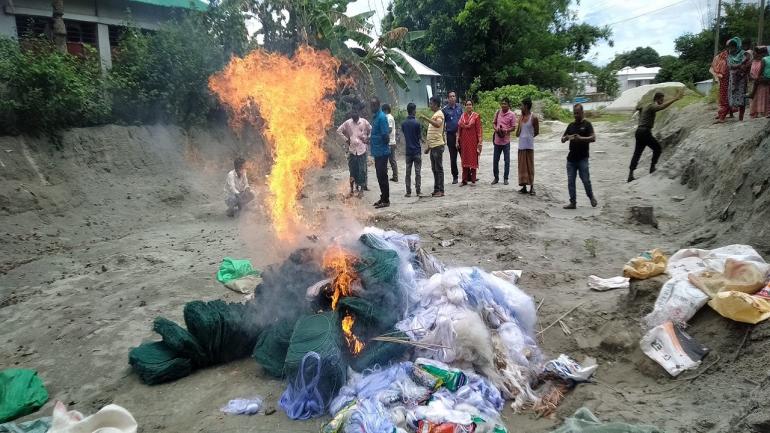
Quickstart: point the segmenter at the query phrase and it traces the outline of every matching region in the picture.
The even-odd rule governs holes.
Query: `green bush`
[[[23,50],[16,41],[6,38],[0,38],[0,102],[0,133],[8,134],[25,133],[36,135],[41,133],[52,135],[57,131],[64,128],[99,124],[109,120],[109,106],[106,101],[100,63],[94,49],[87,46],[82,57],[57,52],[49,41],[41,39],[25,39]]]
[[[223,67],[225,63],[223,51],[207,33],[202,21],[192,15],[180,21],[167,24],[154,34],[146,35],[135,29],[130,29],[124,36],[118,48],[109,77],[110,88],[113,99],[112,109],[116,120],[129,123],[161,121],[187,126],[204,122],[208,115],[219,106],[208,88],[208,77]]]
[[[526,97],[530,97],[533,101],[535,105],[542,105],[543,109],[543,118],[548,119],[566,121],[571,118],[570,112],[561,108],[558,103],[558,99],[550,92],[540,90],[536,87],[532,85],[508,85],[491,90],[478,92],[478,101],[473,108],[480,114],[482,119],[485,139],[491,139],[493,130],[492,126],[495,114],[499,108],[500,102],[505,97],[509,98],[513,110],[519,109],[522,100]]]
[[[549,99],[544,101],[542,112],[545,119],[552,120],[558,120],[567,123],[572,121],[573,115],[571,111],[561,107],[559,103]]]

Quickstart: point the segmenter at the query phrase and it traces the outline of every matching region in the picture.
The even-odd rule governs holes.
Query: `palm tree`
[[[53,33],[55,48],[62,53],[67,53],[67,33],[63,18],[64,10],[63,0],[52,0]]]

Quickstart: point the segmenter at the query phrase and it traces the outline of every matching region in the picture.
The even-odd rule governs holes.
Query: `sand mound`
[[[609,111],[633,111],[638,103],[644,98],[652,100],[652,95],[657,91],[661,91],[665,93],[667,97],[672,97],[679,88],[686,88],[684,84],[676,82],[669,82],[665,83],[661,83],[641,86],[627,90],[620,95],[616,100],[605,108]]]

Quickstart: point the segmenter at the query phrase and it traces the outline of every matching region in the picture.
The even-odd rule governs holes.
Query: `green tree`
[[[608,67],[615,70],[619,70],[625,67],[629,67],[633,68],[641,66],[654,66],[659,65],[660,57],[657,51],[650,47],[638,47],[633,50],[616,55],[614,59],[608,64]]]
[[[410,54],[442,73],[445,77],[456,78],[467,84],[477,76],[487,89],[509,84],[532,84],[547,88],[567,87],[573,84],[569,74],[574,68],[574,63],[583,59],[592,46],[601,40],[609,40],[610,29],[575,23],[569,0],[535,0],[524,2],[517,0],[479,1],[447,0],[395,0],[389,13],[383,21],[384,28],[399,26],[426,30],[425,38],[407,45]]]
[[[619,92],[620,86],[616,76],[616,71],[608,67],[603,68],[596,74],[597,90],[604,93],[613,98],[617,96]]]

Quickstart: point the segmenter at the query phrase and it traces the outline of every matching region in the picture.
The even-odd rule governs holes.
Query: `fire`
[[[364,349],[364,344],[358,337],[353,334],[352,330],[355,320],[350,314],[346,314],[342,321],[342,328],[345,339],[350,350],[353,355],[357,355]]]
[[[332,292],[332,309],[336,310],[340,298],[353,295],[352,287],[354,281],[357,277],[354,267],[355,257],[349,252],[337,245],[332,245],[325,251],[323,259],[323,268],[332,275],[332,280],[331,284]]]
[[[260,119],[264,120],[264,134],[270,144],[274,161],[268,181],[270,196],[268,203],[274,230],[280,240],[291,240],[303,225],[298,198],[304,183],[304,177],[308,170],[322,166],[325,160],[325,154],[320,145],[326,131],[332,123],[335,103],[327,98],[337,87],[336,72],[340,63],[325,51],[317,51],[309,47],[300,47],[292,58],[259,50],[252,51],[243,58],[234,57],[223,71],[209,78],[209,87],[233,113],[232,124],[237,127],[248,123],[257,126]]]

